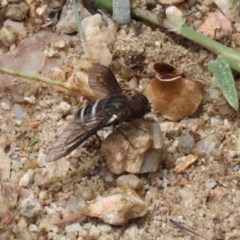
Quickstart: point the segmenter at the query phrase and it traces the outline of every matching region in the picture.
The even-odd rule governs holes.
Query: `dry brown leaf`
[[[164,117],[173,121],[177,121],[182,119],[195,113],[198,108],[200,103],[202,99],[203,88],[203,84],[199,82],[190,80],[186,78],[177,79],[177,80],[169,82],[169,81],[165,82],[157,80],[159,79],[153,78],[148,84],[144,92],[144,93],[150,102],[152,106],[152,108]]]
[[[152,108],[164,117],[173,121],[177,121],[191,115],[195,113],[202,99],[202,95],[204,87],[202,83],[185,78],[184,77],[181,69],[175,67],[169,64],[161,62],[157,62],[153,66],[156,72],[155,78],[150,81],[145,89],[144,93],[150,102],[152,106]]]
[[[156,77],[157,78],[161,81],[173,81],[177,79],[182,78],[182,70],[180,68],[176,68],[176,67],[166,63],[162,62],[159,62],[155,63],[153,67],[154,67],[155,71],[157,72]]]

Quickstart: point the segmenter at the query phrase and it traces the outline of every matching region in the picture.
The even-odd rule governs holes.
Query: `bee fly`
[[[124,95],[112,71],[108,68],[99,64],[94,65],[89,74],[89,85],[94,93],[102,99],[92,102],[77,111],[74,121],[62,132],[53,145],[47,155],[47,162],[51,162],[67,155],[93,135],[103,128],[111,125],[115,126],[125,121],[141,118],[142,117],[151,110],[148,99],[143,94],[136,94],[129,99],[126,95]]]

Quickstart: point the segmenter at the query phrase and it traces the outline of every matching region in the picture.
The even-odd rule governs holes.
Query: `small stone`
[[[63,115],[67,115],[71,109],[71,105],[69,103],[65,102],[61,102],[58,106],[55,107],[55,111],[60,114]]]
[[[113,225],[121,225],[126,224],[128,220],[144,216],[148,211],[149,207],[147,203],[142,200],[133,190],[128,189],[128,190],[106,197],[102,197],[98,199],[86,206],[85,211],[86,215],[92,217],[97,217],[101,219],[106,223]]]
[[[221,142],[219,138],[216,134],[211,134],[206,136],[196,143],[196,147],[194,149],[197,153],[205,157],[206,158],[210,158],[208,157],[216,155],[219,153],[219,149]]]
[[[79,206],[79,199],[76,197],[75,196],[71,196],[66,203],[65,209],[63,210],[66,210],[68,212],[72,212],[78,208]]]
[[[11,164],[11,170],[12,170],[16,172],[20,171],[19,170],[23,168],[23,166],[22,162],[18,160],[12,159]]]
[[[81,231],[82,230],[82,226],[78,223],[72,223],[74,224],[67,225],[65,228],[65,230],[67,233]]]
[[[95,195],[92,188],[88,187],[82,187],[81,190],[81,195],[83,199],[83,200],[88,201],[93,200],[95,197]]]
[[[24,199],[23,199],[20,204],[20,214],[25,217],[30,218],[32,218],[38,216],[42,209],[42,208],[38,201],[32,196],[29,197]]]
[[[107,233],[111,233],[112,229],[112,227],[110,225],[102,223],[99,223],[97,226],[102,232]]]
[[[38,226],[34,224],[30,224],[28,228],[30,232],[38,232],[39,231],[39,227]]]
[[[55,47],[59,48],[60,49],[64,48],[66,45],[65,41],[61,40],[55,43]]]
[[[27,36],[27,32],[25,27],[24,24],[25,23],[13,21],[8,19],[8,21],[7,19],[4,23],[4,27],[11,27],[14,32],[20,37],[25,38]]]
[[[13,4],[9,4],[6,10],[5,17],[9,19],[19,21],[23,20],[26,16],[27,13],[29,9],[29,6],[24,2],[20,2],[22,3]]]
[[[161,42],[159,41],[155,41],[155,45],[156,47],[160,47],[161,46]]]
[[[130,1],[128,0],[114,0],[112,1],[113,7],[112,6],[113,12],[113,17],[114,21],[115,21],[120,24],[125,24],[129,22],[130,20]]]
[[[183,134],[182,134],[179,139],[178,144],[178,148],[180,152],[182,152],[186,154],[190,154],[192,150],[192,149],[195,145],[195,141],[193,136],[188,132]]]
[[[98,239],[101,234],[101,230],[96,227],[97,226],[92,225],[89,231],[89,235],[94,239]]]
[[[8,0],[2,0],[0,3],[1,8],[2,7],[4,7],[8,4]]]
[[[109,135],[102,143],[101,149],[107,160],[107,165],[110,171],[116,174],[120,174],[124,172],[135,173],[141,173],[152,172],[157,170],[164,155],[164,147],[162,134],[160,129],[159,124],[150,122],[138,121],[133,122],[137,127],[132,126],[129,124],[119,126],[119,131],[115,131]]]
[[[123,175],[118,178],[116,182],[118,187],[123,188],[129,187],[134,190],[138,190],[142,188],[143,188],[143,182],[136,176],[132,174],[128,174],[130,175]]]
[[[40,191],[39,195],[39,199],[40,199],[44,200],[48,198],[48,193],[45,191]]]
[[[46,154],[42,151],[44,151],[41,147],[38,153],[37,163],[39,167],[44,167],[46,163]]]
[[[24,174],[21,178],[19,182],[19,185],[22,187],[26,187],[30,185],[31,182],[32,184],[34,173],[34,171],[30,169],[29,169],[27,173]]]
[[[31,128],[33,129],[37,129],[41,124],[41,122],[37,120],[30,120],[29,123]]]
[[[36,102],[36,97],[32,95],[33,96],[28,97],[24,97],[24,100],[26,103],[33,104]]]
[[[174,170],[174,172],[179,174],[182,173],[190,166],[195,162],[198,160],[198,156],[191,154],[187,156],[185,156],[177,160],[176,166]]]
[[[13,44],[14,44],[17,39],[17,35],[14,29],[10,27],[3,27],[2,29],[1,27],[0,34],[0,41],[5,47],[9,47]]]
[[[0,105],[1,109],[8,111],[10,110],[10,105],[4,102],[3,101]]]
[[[15,125],[17,126],[21,126],[23,122],[22,120],[15,120]]]

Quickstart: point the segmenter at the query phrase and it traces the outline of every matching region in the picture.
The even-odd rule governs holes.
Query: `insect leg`
[[[113,128],[117,130],[130,144],[132,148],[136,148],[135,147],[129,139],[120,129],[113,125]]]
[[[147,133],[148,131],[141,128],[137,126],[134,122],[135,121],[130,120],[129,121],[136,129]]]

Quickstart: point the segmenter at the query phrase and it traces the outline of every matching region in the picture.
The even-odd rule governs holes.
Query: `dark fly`
[[[93,66],[89,74],[89,84],[92,90],[100,99],[92,102],[77,111],[74,121],[62,132],[53,145],[47,155],[47,162],[51,162],[67,155],[93,135],[103,128],[111,125],[115,126],[125,121],[129,121],[135,119],[142,118],[147,113],[151,111],[148,99],[143,94],[136,94],[130,98],[123,94],[121,89],[112,71],[103,65],[98,64]]]

